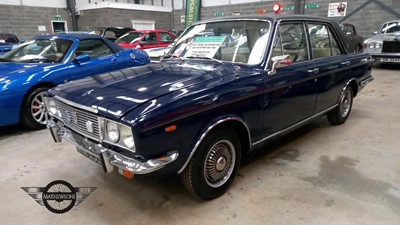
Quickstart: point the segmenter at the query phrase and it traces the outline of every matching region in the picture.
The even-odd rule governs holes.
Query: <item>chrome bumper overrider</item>
[[[112,172],[115,165],[121,174],[123,170],[127,170],[135,174],[146,174],[160,169],[177,159],[178,155],[176,151],[169,152],[164,156],[142,162],[132,158],[127,157],[102,146],[102,145],[95,142],[78,134],[63,126],[63,123],[57,123],[52,120],[49,120],[47,125],[55,142],[60,142],[64,139],[76,145],[78,152],[79,152],[102,166],[105,172]]]

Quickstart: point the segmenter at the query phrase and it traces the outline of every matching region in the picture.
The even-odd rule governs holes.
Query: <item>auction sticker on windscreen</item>
[[[224,36],[210,36],[206,37],[202,36],[203,37],[196,37],[191,44],[191,46],[187,53],[186,52],[185,57],[202,57],[213,58],[213,57],[217,52],[220,47],[224,41],[226,37]]]

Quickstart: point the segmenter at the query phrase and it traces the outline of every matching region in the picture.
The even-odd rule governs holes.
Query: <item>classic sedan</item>
[[[349,23],[343,23],[339,25],[341,27],[343,31],[349,39],[351,48],[353,48],[355,53],[359,52],[363,50],[363,37],[359,36],[354,25]]]
[[[16,124],[20,122],[29,127],[37,129],[46,127],[46,114],[43,102],[43,93],[49,89],[59,84],[72,80],[92,75],[129,67],[147,64],[149,61],[148,55],[144,52],[139,50],[124,50],[114,43],[105,38],[96,35],[84,34],[54,34],[56,35],[40,36],[34,37],[34,40],[25,43],[17,47],[0,59],[0,126]]]
[[[315,17],[278,15],[274,16],[250,16],[221,18],[199,22],[187,28],[161,62],[102,74],[64,84],[50,90],[45,100],[51,117],[48,126],[55,141],[67,140],[75,144],[79,152],[102,166],[105,172],[109,172],[116,168],[124,177],[133,178],[135,174],[149,175],[180,174],[184,185],[189,192],[202,199],[212,199],[222,195],[233,181],[243,156],[265,143],[299,127],[318,117],[325,115],[332,124],[338,125],[343,123],[349,118],[354,98],[373,79],[371,75],[372,59],[368,53],[350,54],[344,35],[337,24],[327,19]],[[237,40],[229,46],[227,37]]]
[[[20,44],[20,41],[16,35],[12,33],[0,33],[0,55],[6,54],[7,52],[11,51],[14,46]]]
[[[381,28],[379,32],[374,32],[374,36],[369,38],[364,41],[364,52],[372,54],[374,61],[384,63],[400,63],[400,20],[395,20],[397,21],[392,21],[384,23]]]
[[[174,33],[164,30],[138,30],[136,31],[131,31],[118,38],[115,42],[123,48],[149,49],[153,48],[162,47],[166,47],[173,42],[176,37]]]

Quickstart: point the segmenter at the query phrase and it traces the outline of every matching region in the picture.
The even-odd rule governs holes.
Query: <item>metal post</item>
[[[78,26],[76,17],[75,12],[75,0],[67,0],[67,8],[69,9],[72,22],[73,31],[78,31]]]

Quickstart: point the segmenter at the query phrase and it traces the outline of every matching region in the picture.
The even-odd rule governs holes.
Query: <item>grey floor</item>
[[[73,146],[66,142],[54,144],[47,130],[31,131],[17,127],[0,128],[0,224],[97,224],[141,224],[145,225],[160,224],[219,224],[291,224],[295,225],[304,224],[327,225],[331,224],[400,225],[400,67],[383,67],[377,66],[372,69],[375,79],[356,97],[351,115],[345,125],[331,127],[325,118],[319,119],[287,136],[259,149],[245,159],[238,176],[228,192],[216,200],[205,202],[198,200],[187,193],[177,177],[157,178],[149,178],[139,177],[129,180],[116,173],[106,174],[102,172],[101,168],[75,151]],[[98,187],[95,191],[80,204],[67,213],[59,215],[52,213],[37,203],[19,187],[43,187],[52,181],[58,179],[66,180],[76,187]]]

